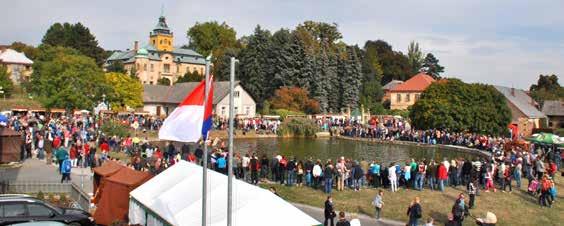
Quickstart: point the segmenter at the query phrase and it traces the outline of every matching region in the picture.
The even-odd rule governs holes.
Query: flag
[[[190,92],[179,105],[165,120],[159,131],[159,139],[183,142],[197,142],[202,136],[206,137],[209,130],[211,129],[212,125],[213,75],[209,80],[209,92],[207,106],[204,106],[205,92],[205,84],[203,80],[191,93]]]

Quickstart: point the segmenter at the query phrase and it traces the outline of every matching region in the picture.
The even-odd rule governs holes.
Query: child
[[[496,192],[496,188],[494,187],[493,180],[493,169],[489,169],[491,170],[488,170],[485,177],[486,181],[486,192],[489,192],[491,187],[492,189],[493,187],[493,191]]]
[[[427,220],[427,224],[426,222],[425,226],[433,226],[434,224],[434,219],[431,217],[430,216]]]

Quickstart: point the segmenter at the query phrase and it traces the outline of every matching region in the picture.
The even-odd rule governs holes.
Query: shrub
[[[283,109],[276,109],[271,112],[275,114],[273,115],[279,115],[282,119],[283,121],[287,116],[292,115],[306,115],[302,112],[292,111],[291,110]]]
[[[112,121],[107,121],[102,124],[101,129],[103,133],[107,136],[114,136],[124,137],[128,135],[129,135],[128,127],[122,124],[118,121],[110,120]]]
[[[292,118],[283,122],[278,130],[278,136],[288,136],[309,137],[314,137],[319,130],[319,126],[313,121],[305,118]]]

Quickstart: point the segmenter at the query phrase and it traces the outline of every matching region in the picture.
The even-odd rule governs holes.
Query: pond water
[[[295,157],[299,160],[303,160],[311,157],[314,160],[319,159],[323,161],[330,159],[335,160],[342,156],[356,160],[360,160],[363,158],[367,160],[375,160],[381,163],[404,162],[413,158],[417,160],[426,159],[442,160],[444,158],[451,159],[460,157],[469,159],[477,156],[477,155],[464,152],[440,148],[436,146],[420,146],[396,144],[387,144],[332,138],[258,138],[254,139],[234,139],[234,151],[241,154],[256,153],[259,158],[265,153],[270,159],[275,153],[289,157]],[[157,141],[156,144],[162,148],[166,145],[164,141]],[[174,141],[175,146],[180,150],[181,144]],[[195,150],[196,145],[191,144],[191,150]]]
[[[277,153],[289,157],[295,156],[298,159],[305,159],[310,157],[324,161],[328,159],[336,159],[342,156],[356,160],[360,160],[363,158],[367,160],[376,160],[383,163],[398,162],[404,162],[412,158],[419,160],[422,159],[432,159],[441,160],[445,157],[451,159],[459,157],[468,158],[474,158],[476,155],[458,151],[444,149],[437,147],[394,144],[383,144],[359,141],[331,138],[319,138],[315,139],[295,138],[264,138],[260,139],[238,139],[234,140],[234,144],[235,152],[244,153],[253,152],[257,152],[259,157],[266,153],[268,158]]]

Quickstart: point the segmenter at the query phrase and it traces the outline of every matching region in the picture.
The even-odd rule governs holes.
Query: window
[[[46,207],[42,205],[36,204],[27,204],[29,216],[52,216],[50,215],[54,212],[53,211]]]
[[[147,64],[144,64],[143,70],[146,71],[147,71]]]
[[[225,115],[225,111],[226,107],[224,106],[222,106],[221,109],[221,115]]]
[[[234,98],[238,98],[239,96],[239,91],[234,91]]]
[[[150,71],[153,72],[154,70],[154,66],[152,63],[150,66]]]
[[[153,45],[157,44],[156,43],[155,40],[152,40]]]
[[[153,81],[150,81],[149,84],[152,85],[154,84]]]
[[[238,107],[236,106],[235,105],[234,110],[235,116],[238,112]]]
[[[419,100],[420,96],[420,94],[415,94],[415,99],[416,101]]]
[[[250,115],[250,108],[251,107],[247,106],[245,112],[246,115]]]
[[[406,94],[406,102],[410,102],[411,100],[411,95],[410,94]]]
[[[160,44],[163,44],[163,40],[160,40]]]
[[[3,206],[4,212],[4,217],[18,217],[25,216],[26,213],[25,208],[23,204],[17,204],[13,203],[15,204],[6,204]]]
[[[176,70],[178,74],[179,72],[180,74],[180,65],[177,64]]]
[[[401,102],[401,94],[397,94],[396,96],[396,100],[397,102]]]
[[[204,75],[204,69],[202,68],[200,68],[200,75]]]
[[[163,69],[164,73],[170,73],[170,64],[164,64],[163,66],[164,68]]]
[[[169,59],[168,55],[166,58],[165,56],[165,60],[168,60]]]

